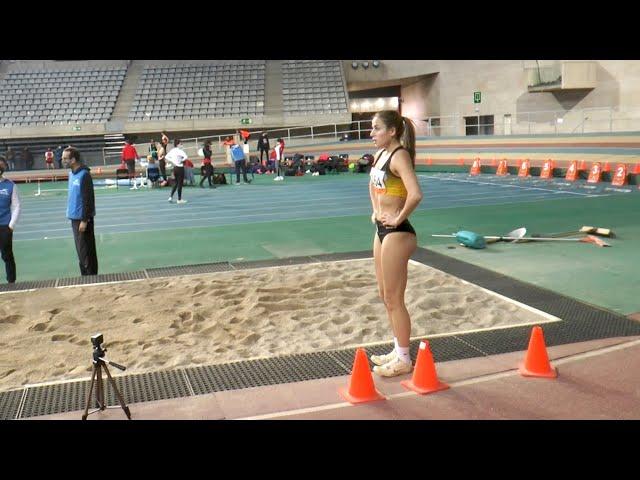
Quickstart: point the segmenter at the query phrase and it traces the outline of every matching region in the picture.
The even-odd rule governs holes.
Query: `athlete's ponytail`
[[[416,154],[415,147],[415,128],[412,120],[401,116],[396,110],[386,110],[378,112],[375,116],[378,117],[387,128],[395,128],[396,132],[396,137],[401,144],[408,152],[412,161],[412,165],[415,170],[415,158]]]

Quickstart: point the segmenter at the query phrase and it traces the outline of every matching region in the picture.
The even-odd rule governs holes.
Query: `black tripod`
[[[98,411],[102,411],[108,408],[117,408],[117,406],[108,407],[105,403],[102,376],[102,368],[106,373],[109,381],[117,397],[121,407],[125,413],[128,419],[131,419],[130,411],[117,387],[115,382],[112,377],[107,366],[109,364],[123,371],[127,368],[103,358],[106,350],[102,348],[102,335],[99,334],[91,338],[94,347],[93,356],[93,369],[90,388],[87,397],[86,405],[82,420],[86,420],[89,415]],[[95,384],[96,409],[90,412],[88,412],[94,385]]]

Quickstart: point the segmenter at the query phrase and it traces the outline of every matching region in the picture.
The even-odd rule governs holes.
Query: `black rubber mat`
[[[59,279],[57,285],[58,287],[67,286],[72,286],[89,284],[117,282],[144,279],[146,278],[144,271],[136,271],[132,272],[116,273],[107,274],[91,275]]]
[[[197,264],[193,265],[177,266],[154,268],[145,270],[150,278],[170,276],[189,275],[229,271],[233,269],[229,262],[217,262],[215,263]]]
[[[86,396],[90,385],[88,381],[83,381],[34,387],[28,388],[25,399],[20,418],[25,418],[56,413],[62,413],[70,411],[83,410],[86,404]]]
[[[185,370],[192,388],[196,395],[228,390],[309,380],[344,375],[348,372],[331,358],[326,352],[313,353],[283,356],[279,357],[190,368]]]
[[[166,370],[134,375],[125,375],[114,377],[114,381],[126,404],[133,403],[144,402],[189,396],[190,392],[187,383],[181,370]],[[110,384],[106,391],[105,399],[108,405],[119,405],[116,395]]]
[[[0,292],[21,291],[40,288],[50,288],[56,286],[56,280],[46,280],[42,281],[34,281],[18,282],[10,284],[6,283],[0,285]]]
[[[17,418],[18,411],[20,403],[24,390],[14,390],[12,391],[4,392],[0,393],[0,420],[11,420]]]

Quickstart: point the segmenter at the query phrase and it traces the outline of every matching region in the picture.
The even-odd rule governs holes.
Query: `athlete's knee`
[[[402,295],[395,292],[383,292],[383,299],[384,303],[388,310],[392,311],[404,307],[404,300]]]

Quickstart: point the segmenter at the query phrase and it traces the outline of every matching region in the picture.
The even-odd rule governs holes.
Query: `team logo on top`
[[[1,189],[0,190],[0,195],[8,196],[9,194],[9,190],[7,188],[3,188]]]
[[[80,180],[78,179],[74,179],[72,183],[72,185],[76,186],[80,186]]]

